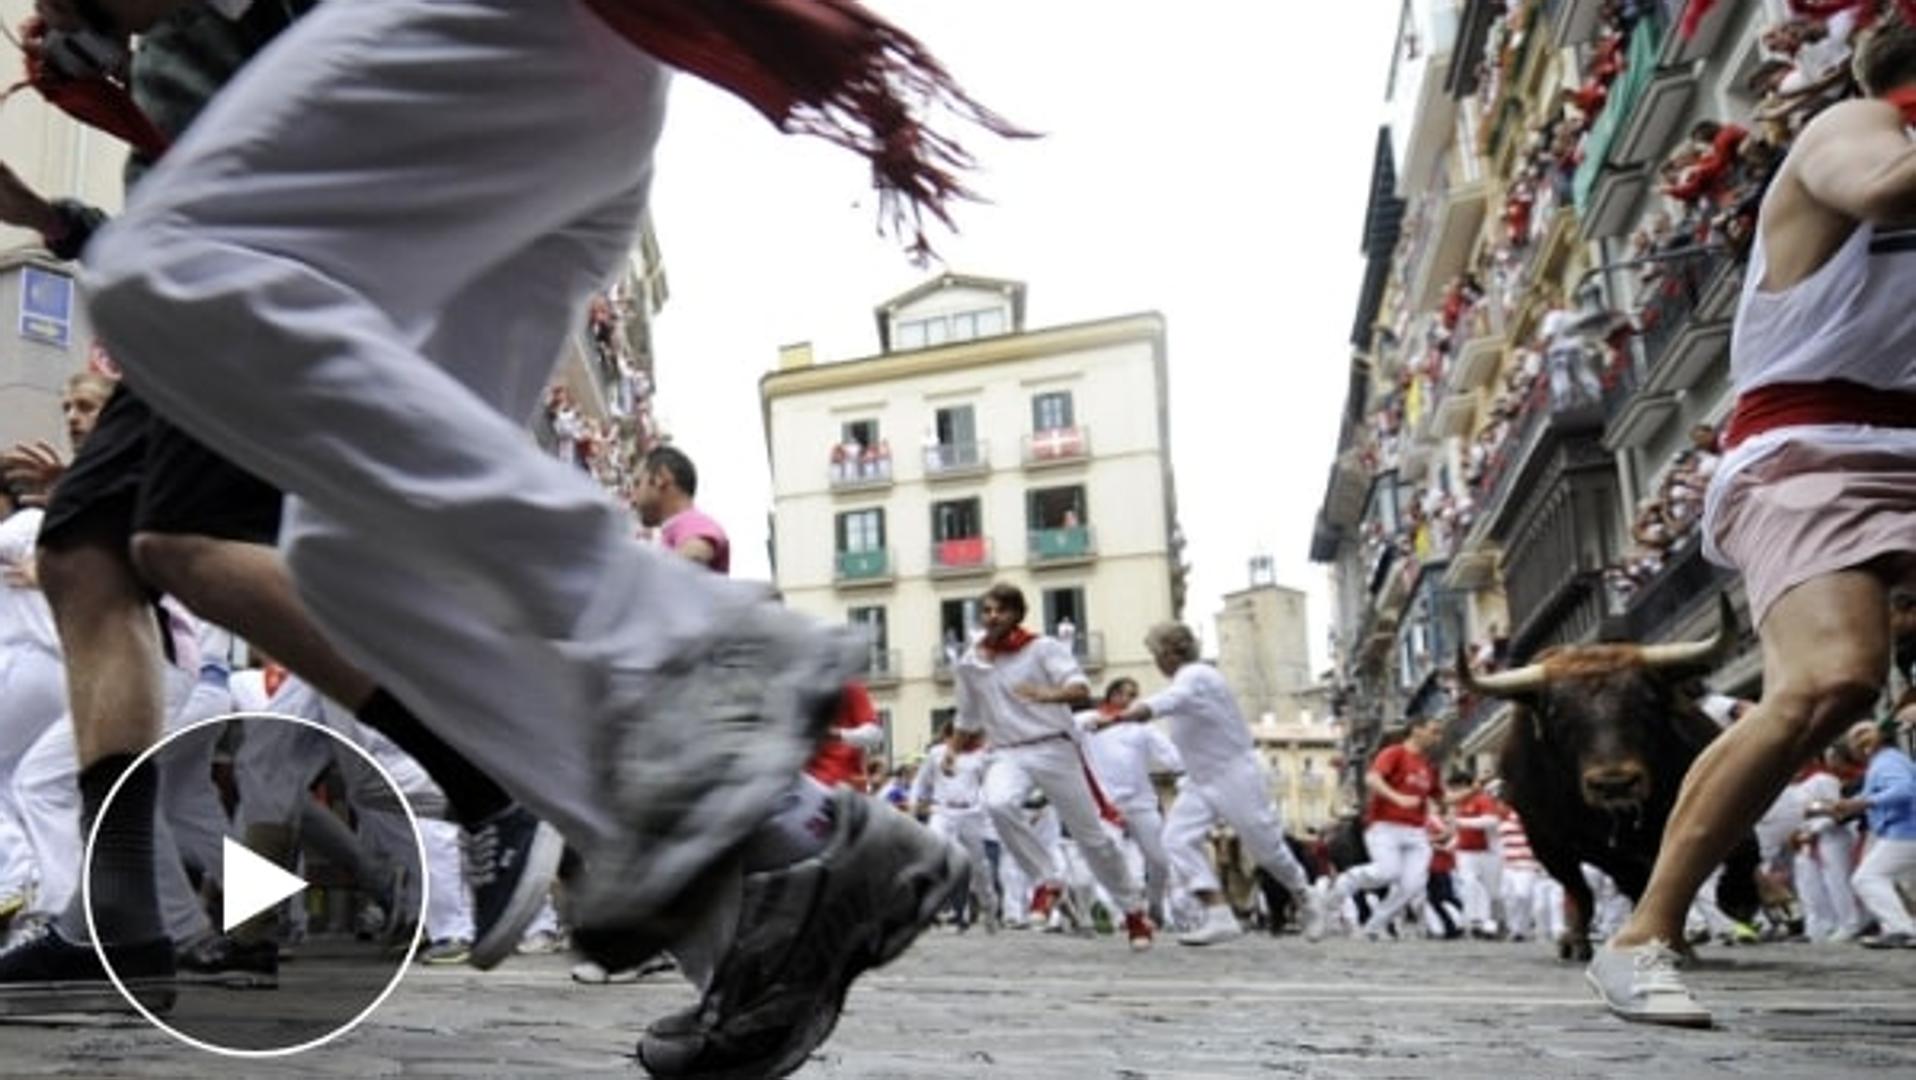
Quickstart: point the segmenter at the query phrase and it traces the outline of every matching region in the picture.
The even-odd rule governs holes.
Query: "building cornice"
[[[1160,313],[1148,312],[1024,333],[996,336],[918,350],[877,354],[859,358],[767,373],[760,380],[761,400],[768,405],[772,400],[828,390],[892,381],[1141,341],[1162,345],[1166,326]]]

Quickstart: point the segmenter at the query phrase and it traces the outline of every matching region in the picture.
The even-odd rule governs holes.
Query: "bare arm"
[[[1841,103],[1828,109],[1807,127],[1795,153],[1797,178],[1815,201],[1854,219],[1875,224],[1901,224],[1916,221],[1916,141],[1909,138],[1899,109],[1881,100],[1858,100]]]
[[[686,540],[675,549],[676,554],[709,568],[715,564],[717,557],[717,550],[711,542],[701,537],[694,537]]]

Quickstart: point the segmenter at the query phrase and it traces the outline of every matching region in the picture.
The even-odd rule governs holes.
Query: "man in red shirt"
[[[867,756],[883,750],[885,738],[884,728],[868,691],[863,683],[855,681],[847,684],[830,732],[806,768],[807,774],[827,788],[842,786],[866,793]]]
[[[1498,932],[1493,903],[1501,893],[1501,859],[1491,837],[1503,812],[1500,803],[1481,786],[1469,772],[1460,770],[1451,774],[1447,783],[1447,794],[1457,838],[1458,881],[1468,929],[1474,934],[1493,938]]]
[[[1375,906],[1360,933],[1372,940],[1380,940],[1394,918],[1414,899],[1425,895],[1432,850],[1426,827],[1432,796],[1438,789],[1438,773],[1425,755],[1436,747],[1442,735],[1442,722],[1433,716],[1413,722],[1403,740],[1377,753],[1365,778],[1370,797],[1365,812],[1365,843],[1371,862],[1345,872],[1335,886],[1340,899],[1359,891],[1388,888],[1385,898]]]

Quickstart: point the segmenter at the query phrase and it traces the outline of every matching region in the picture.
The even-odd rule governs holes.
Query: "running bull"
[[[1534,664],[1506,672],[1476,677],[1461,656],[1458,667],[1461,684],[1472,693],[1508,699],[1516,705],[1499,761],[1507,799],[1519,814],[1539,862],[1563,887],[1571,903],[1568,937],[1559,945],[1562,958],[1589,960],[1592,894],[1579,866],[1586,862],[1604,871],[1634,903],[1644,892],[1681,782],[1693,761],[1721,729],[1702,712],[1691,687],[1734,650],[1736,616],[1727,597],[1720,597],[1720,626],[1708,641],[1651,645],[1605,644],[1548,649]],[[1748,921],[1759,910],[1754,836],[1733,850],[1715,889],[1718,906],[1733,919]]]

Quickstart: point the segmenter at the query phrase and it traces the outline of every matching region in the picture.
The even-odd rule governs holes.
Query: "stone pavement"
[[[1133,957],[1118,942],[1017,933],[959,936],[939,930],[893,966],[862,981],[833,1040],[799,1075],[810,1080],[1002,1077],[1008,1080],[1317,1077],[1598,1078],[1785,1077],[1824,1078],[1916,1076],[1916,952],[1872,953],[1853,947],[1782,945],[1711,951],[1691,981],[1719,1011],[1719,1030],[1686,1033],[1620,1025],[1595,1008],[1577,967],[1558,963],[1538,946],[1421,942],[1373,944],[1250,938],[1208,951],[1170,945]],[[0,1025],[0,1077],[179,1078],[636,1077],[630,1051],[640,1023],[690,998],[675,975],[633,986],[581,987],[567,982],[564,959],[522,958],[493,973],[417,968],[379,1012],[352,1035],[293,1060],[239,1061],[209,1057],[128,1022],[78,1021],[66,1027]]]

